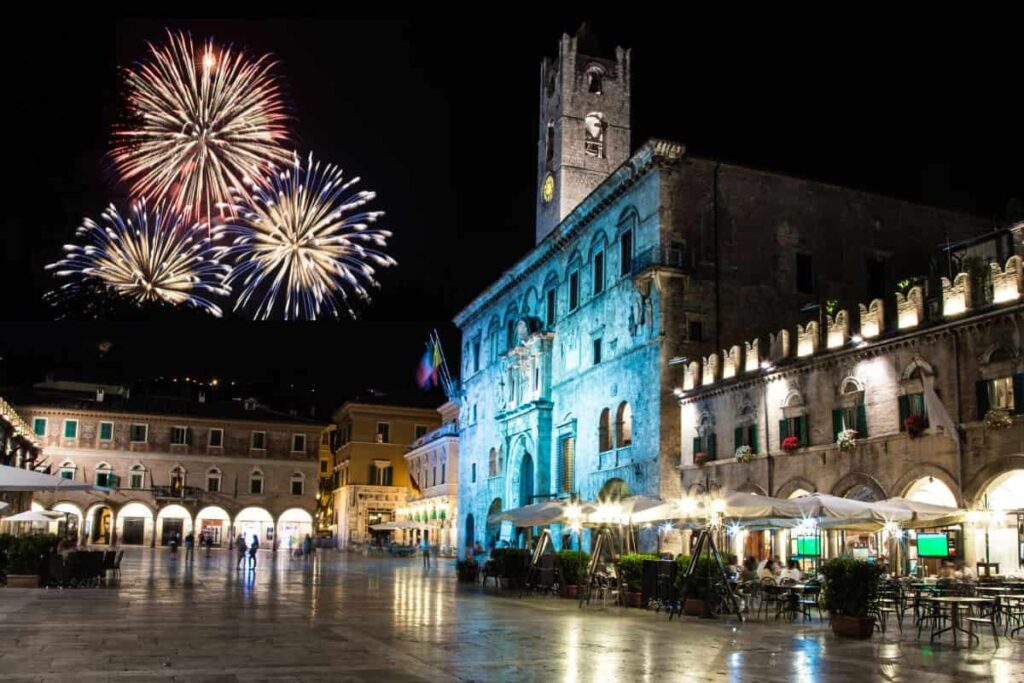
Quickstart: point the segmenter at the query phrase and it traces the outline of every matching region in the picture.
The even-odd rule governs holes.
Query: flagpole
[[[451,376],[446,357],[437,332],[435,327],[432,331],[432,338],[434,343],[440,354],[442,361],[441,371],[442,375],[442,380],[445,385],[444,389],[449,399],[454,399],[454,383]]]

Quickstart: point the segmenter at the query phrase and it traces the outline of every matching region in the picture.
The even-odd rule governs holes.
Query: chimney
[[[96,402],[101,404],[104,400],[105,392],[103,388],[96,388]]]

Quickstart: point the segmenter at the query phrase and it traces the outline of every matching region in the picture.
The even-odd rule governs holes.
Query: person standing
[[[420,549],[422,554],[423,560],[423,566],[426,570],[430,568],[430,546],[427,538],[425,534],[421,539],[420,545]]]
[[[257,554],[259,547],[258,535],[254,535],[248,549],[250,565],[249,570],[254,572],[256,568]]]
[[[238,556],[236,567],[236,571],[243,568],[246,558],[247,552],[247,548],[244,533],[241,533],[236,541],[236,545]]]
[[[194,544],[195,540],[193,532],[189,531],[184,540],[185,550],[185,561],[187,562],[194,561]]]

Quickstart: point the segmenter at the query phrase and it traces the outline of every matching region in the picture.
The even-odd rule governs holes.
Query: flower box
[[[799,438],[795,436],[788,436],[782,441],[781,448],[787,452],[793,452],[802,447],[802,445]]]

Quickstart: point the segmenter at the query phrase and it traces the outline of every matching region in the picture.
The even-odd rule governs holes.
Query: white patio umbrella
[[[488,516],[488,524],[497,524],[508,520],[516,527],[524,527],[541,526],[560,523],[566,520],[566,507],[562,502],[551,500],[512,509]]]
[[[404,520],[406,521],[394,521],[381,523],[369,526],[373,531],[397,530],[416,529],[423,527],[415,522]]]
[[[59,512],[59,517],[54,517],[52,513],[48,513],[45,511],[32,511],[30,510],[6,517],[0,518],[0,521],[13,523],[17,522],[48,523],[60,521],[65,514]]]
[[[73,481],[29,470],[0,465],[0,491],[11,492],[56,491],[105,491],[110,490],[103,487],[98,487],[91,484]]]

